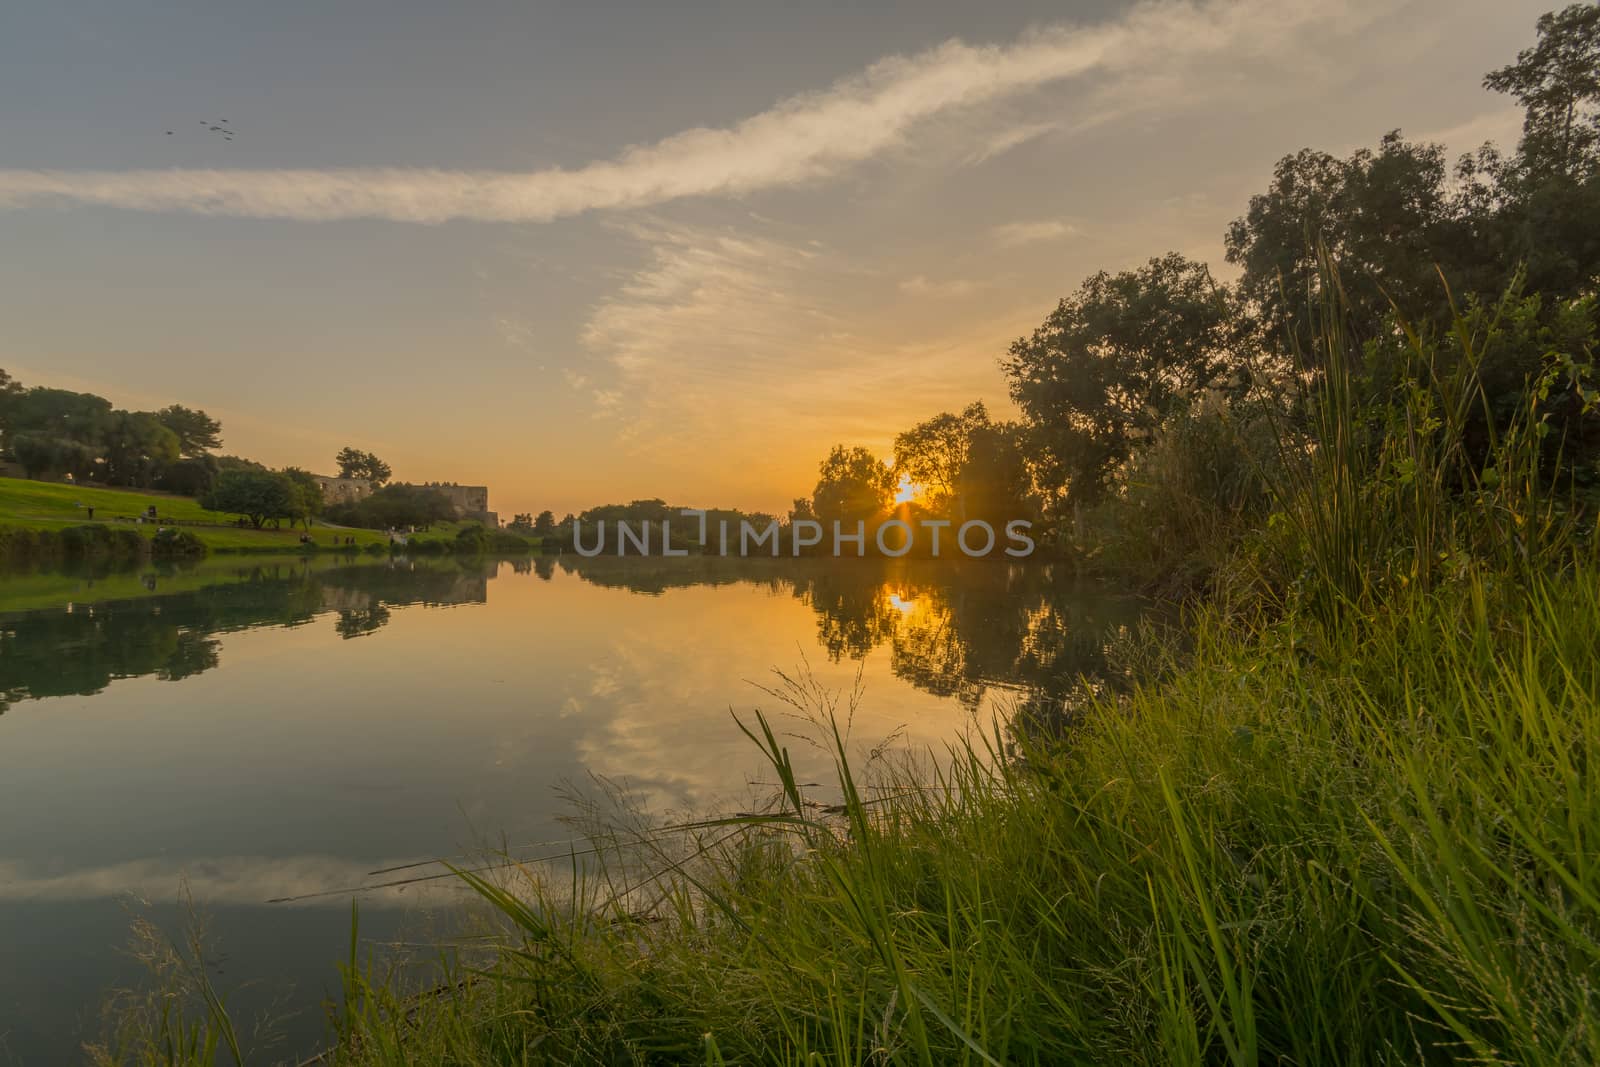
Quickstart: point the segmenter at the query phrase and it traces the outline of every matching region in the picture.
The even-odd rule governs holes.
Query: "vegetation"
[[[376,529],[404,529],[413,527],[429,531],[437,523],[454,522],[458,517],[457,510],[447,495],[436,489],[402,483],[383,486],[372,493],[353,503],[335,505],[328,510],[329,518],[341,524]]]
[[[374,454],[358,450],[347,446],[340,451],[336,457],[340,477],[365,479],[377,486],[381,486],[388,481],[392,473],[390,466]]]
[[[42,562],[67,557],[56,545],[56,535],[66,527],[86,525],[91,519],[116,532],[116,536],[152,541],[163,527],[177,527],[211,552],[253,552],[302,553],[311,548],[382,546],[387,552],[387,538],[369,531],[314,526],[307,546],[294,531],[237,526],[235,514],[207,510],[196,501],[182,496],[0,477],[0,542],[9,547],[0,555],[10,562]],[[157,522],[135,523],[154,506]],[[348,537],[354,545],[342,545]]]
[[[1195,574],[1185,632],[1123,648],[1121,684],[1097,678],[959,743],[931,766],[862,755],[848,735],[851,708],[799,678],[773,689],[774,706],[737,723],[769,759],[777,790],[767,807],[689,823],[604,822],[557,876],[522,854],[455,872],[500,917],[499,939],[420,984],[349,955],[328,1063],[493,1063],[1573,1063],[1600,1062],[1600,793],[1591,757],[1600,741],[1600,539],[1592,491],[1600,472],[1594,361],[1600,181],[1600,7],[1577,5],[1539,20],[1540,43],[1485,82],[1521,100],[1528,116],[1515,158],[1480,151],[1448,185],[1438,150],[1392,138],[1345,161],[1307,151],[1288,158],[1228,237],[1240,283],[1217,288],[1201,266],[1169,256],[1128,274],[1094,277],[1007,359],[1024,424],[998,430],[980,408],[938,418],[903,435],[896,462],[926,475],[936,508],[962,509],[976,454],[1004,474],[1015,434],[1031,442],[1022,492],[1081,559]],[[103,1062],[211,1062],[236,1033],[201,968],[201,983],[132,1007]],[[857,515],[886,506],[890,471],[866,450],[837,448],[801,513]],[[805,711],[836,758],[837,779],[815,795],[798,781],[772,713]]]

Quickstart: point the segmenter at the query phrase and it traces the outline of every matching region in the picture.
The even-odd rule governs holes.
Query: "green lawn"
[[[159,518],[232,524],[237,516],[205,510],[192,498],[154,492],[91,487],[0,477],[0,524],[35,529],[55,529],[89,522],[87,508],[95,508],[94,521],[126,526],[146,537],[153,536],[158,526],[118,523],[119,518],[133,519],[154,504]],[[230,526],[184,527],[196,534],[212,552],[296,552],[301,549],[299,529],[257,530]],[[387,537],[383,532],[313,524],[312,537],[323,547],[332,547],[334,538],[354,537],[357,548],[372,544],[387,545]]]

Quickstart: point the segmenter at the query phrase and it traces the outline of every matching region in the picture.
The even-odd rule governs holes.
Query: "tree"
[[[337,454],[336,458],[341,478],[362,478],[370,481],[376,486],[380,486],[387,482],[393,473],[390,466],[374,454],[349,447],[345,447]]]
[[[255,528],[260,529],[266,521],[293,517],[298,501],[294,482],[284,474],[265,470],[231,469],[220,473],[213,487],[200,501],[202,506],[210,510],[239,515],[249,520]]]
[[[97,449],[69,438],[37,433],[22,433],[14,436],[10,441],[12,452],[27,477],[32,478],[51,475],[71,474],[76,478],[88,478],[93,472],[98,456]]]
[[[1600,58],[1600,4],[1573,4],[1561,11],[1543,14],[1537,21],[1538,43],[1518,53],[1516,62],[1487,74],[1482,82],[1487,89],[1512,95],[1525,109],[1523,132],[1519,148],[1520,164],[1526,174],[1536,180],[1553,176],[1573,180],[1591,176],[1600,162]]]
[[[533,533],[533,513],[516,513],[513,519],[508,525],[508,529],[518,533],[529,534]]]
[[[308,531],[312,521],[323,513],[325,504],[321,483],[311,473],[296,467],[286,467],[280,473],[289,481],[293,490],[290,510],[288,516],[291,520],[301,522]]]
[[[1104,494],[1114,473],[1137,443],[1147,439],[1170,412],[1231,371],[1229,300],[1205,266],[1174,253],[1152,260],[1143,268],[1114,275],[1101,272],[1085,280],[1076,294],[1064,300],[1031,337],[1017,340],[1001,363],[1011,380],[1010,393],[1026,415],[1038,447],[1049,453],[1044,468],[1058,471],[1055,483],[1043,487],[1074,502],[1092,503]]]
[[[549,536],[555,532],[556,526],[553,514],[549,509],[540,512],[533,522],[533,533],[540,536]]]
[[[12,429],[12,421],[15,405],[25,391],[24,387],[0,367],[0,454],[9,452]]]
[[[154,485],[169,465],[178,460],[180,453],[180,438],[153,414],[146,412],[130,412],[118,410],[110,413],[103,423],[100,435],[104,462],[104,479],[108,484],[144,488]]]
[[[221,423],[207,415],[203,410],[191,409],[174,404],[155,412],[155,418],[178,438],[180,454],[185,458],[195,458],[221,446]]]
[[[206,454],[190,458],[182,458],[168,465],[159,478],[156,486],[167,491],[197,498],[205,494],[213,485],[221,467],[216,457]]]
[[[869,450],[863,447],[847,448],[841,445],[834,447],[827,458],[820,464],[819,477],[812,497],[815,516],[825,521],[867,519],[887,508],[895,480],[891,470]]]
[[[921,485],[930,508],[939,511],[948,510],[955,496],[973,432],[989,425],[989,416],[982,402],[973,402],[958,415],[944,412],[916,425],[896,437],[894,472],[896,476],[905,475],[914,483]]]
[[[984,520],[998,529],[1011,520],[1031,517],[1035,510],[1030,499],[1031,477],[1027,460],[1025,430],[1016,423],[986,423],[973,427],[969,435],[964,459],[958,476],[957,485],[962,520]]]
[[[1312,352],[1313,310],[1322,299],[1319,255],[1324,251],[1340,271],[1351,325],[1363,340],[1382,331],[1393,301],[1412,319],[1442,318],[1449,310],[1438,275],[1441,269],[1454,287],[1474,291],[1499,289],[1508,275],[1483,240],[1474,240],[1473,197],[1451,195],[1443,149],[1437,145],[1405,141],[1397,130],[1384,135],[1377,150],[1361,149],[1344,160],[1308,148],[1279,160],[1270,189],[1251,198],[1245,215],[1232,222],[1225,240],[1227,261],[1242,268],[1237,290],[1258,318],[1258,340],[1277,352]]]
[[[342,505],[328,512],[330,519],[344,524],[376,529],[388,529],[411,526],[427,529],[437,522],[454,520],[457,516],[456,510],[448,497],[437,489],[403,484],[384,486],[355,504]]]
[[[10,401],[12,429],[15,433],[30,433],[62,438],[97,447],[106,421],[111,414],[112,406],[108,400],[95,395],[45,387],[31,387]]]

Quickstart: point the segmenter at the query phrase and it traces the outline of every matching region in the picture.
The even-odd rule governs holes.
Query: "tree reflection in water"
[[[1107,649],[1140,614],[1144,605],[1078,582],[1051,564],[979,561],[763,560],[720,557],[588,559],[569,555],[521,560],[506,566],[513,574],[550,582],[558,569],[587,583],[656,597],[676,588],[744,584],[802,602],[815,613],[818,647],[832,661],[856,660],[887,649],[892,673],[914,686],[977,711],[989,701],[1034,728],[1059,728],[1080,685],[1103,686],[1116,680],[1107,663]],[[218,666],[218,633],[258,626],[299,626],[330,612],[340,638],[370,635],[385,626],[395,605],[485,603],[489,581],[502,567],[493,560],[445,559],[378,563],[270,562],[206,570],[210,583],[189,590],[0,616],[0,708],[24,699],[98,692],[116,678],[149,675],[176,681]],[[142,588],[184,585],[183,571],[146,568],[140,575]],[[95,580],[80,576],[80,589]]]

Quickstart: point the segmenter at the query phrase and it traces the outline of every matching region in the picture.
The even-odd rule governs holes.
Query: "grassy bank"
[[[1182,641],[1145,647],[1126,684],[1089,684],[1059,713],[1067,728],[1046,736],[1022,718],[996,723],[930,763],[855,762],[833,723],[829,698],[802,683],[780,695],[809,712],[836,746],[837,780],[813,792],[797,782],[766,708],[739,723],[770,760],[778,790],[768,807],[687,824],[600,825],[575,874],[506,856],[491,869],[458,871],[498,916],[497,938],[464,961],[444,952],[446,980],[413,984],[350,953],[326,1063],[900,1063],[907,1064],[1600,1062],[1600,782],[1592,756],[1600,742],[1600,571],[1593,516],[1576,497],[1556,493],[1535,411],[1513,417],[1486,450],[1464,432],[1485,394],[1476,377],[1480,339],[1468,329],[1448,362],[1415,337],[1403,387],[1375,401],[1361,398],[1343,338],[1326,334],[1315,381],[1282,424],[1277,464],[1259,471],[1267,516],[1233,535]],[[204,978],[136,1003],[104,1062],[229,1062],[236,1031]]]
[[[314,522],[309,531],[300,528],[258,529],[236,526],[237,516],[205,510],[194,499],[166,494],[0,478],[0,558],[8,557],[17,562],[46,561],[83,554],[61,544],[62,532],[90,525],[89,508],[93,509],[92,523],[105,526],[118,542],[112,559],[150,553],[149,545],[162,522],[173,524],[199,541],[207,553],[301,554],[323,550],[388,552],[391,546],[386,532]],[[501,531],[486,531],[482,539],[471,533],[477,524],[445,522],[412,539],[416,554],[435,555],[455,552],[517,554],[538,550],[538,539],[519,538]],[[156,524],[134,522],[154,505],[160,518]],[[130,541],[133,536],[145,543],[142,549]],[[301,541],[302,535],[311,537],[310,546]]]

